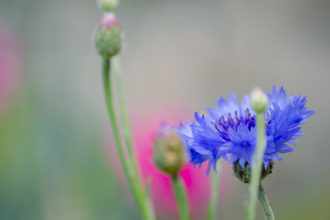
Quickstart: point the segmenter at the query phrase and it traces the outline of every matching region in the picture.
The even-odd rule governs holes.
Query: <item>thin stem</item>
[[[275,217],[273,211],[269,202],[267,198],[264,190],[261,184],[259,185],[259,189],[258,196],[259,202],[261,206],[266,220],[275,220]]]
[[[116,82],[117,94],[119,104],[120,120],[123,132],[124,140],[125,142],[128,155],[129,158],[132,163],[135,175],[138,174],[137,164],[136,159],[133,148],[132,141],[130,124],[126,109],[123,93],[122,84],[122,76],[118,56],[117,56],[112,59],[113,65],[113,70]],[[138,178],[140,178],[139,175]]]
[[[175,196],[177,203],[180,219],[181,220],[189,220],[189,212],[188,201],[186,195],[185,190],[182,183],[181,179],[177,176],[173,176],[171,177],[172,183],[172,187],[174,191]]]
[[[113,99],[111,85],[111,79],[110,75],[111,63],[109,58],[104,58],[103,63],[103,74],[104,88],[106,100],[107,107],[108,111],[113,134],[114,136],[116,147],[119,157],[129,188],[132,194],[134,199],[138,205],[145,219],[151,220],[146,209],[145,209],[143,204],[145,199],[142,192],[142,189],[137,189],[134,180],[132,173],[132,167],[131,169],[125,155],[124,149],[121,142],[120,134],[113,104]]]
[[[118,57],[114,57],[113,60],[114,73],[116,82],[117,94],[119,103],[120,119],[121,125],[122,127],[125,144],[127,151],[129,159],[132,165],[134,178],[136,179],[136,184],[140,185],[139,186],[138,188],[142,188],[141,180],[138,169],[137,161],[134,152],[132,142],[131,131],[130,124],[126,109],[125,104],[123,93],[121,75],[121,71],[119,62]]]
[[[255,219],[256,211],[256,205],[258,192],[258,188],[260,183],[260,179],[263,163],[263,157],[266,145],[265,131],[264,114],[265,113],[257,113],[257,146],[256,153],[254,153],[253,164],[252,174],[250,186],[250,200],[248,210],[248,220],[253,220]]]
[[[132,141],[131,131],[130,124],[125,105],[122,86],[122,77],[119,59],[118,55],[112,59],[113,63],[113,70],[116,82],[117,94],[119,105],[120,118],[121,126],[123,131],[123,135],[128,156],[132,169],[135,182],[135,186],[140,197],[144,197],[144,201],[141,201],[142,208],[148,217],[148,219],[155,219],[154,214],[149,196],[149,194],[143,190],[142,181],[139,173],[137,161],[134,153]]]
[[[211,182],[212,186],[211,197],[210,202],[208,208],[208,220],[213,220],[217,219],[217,210],[218,202],[220,187],[220,182],[222,170],[222,159],[220,159],[217,165],[217,172],[213,171],[212,170],[211,177]]]
[[[133,195],[135,195],[134,191],[132,175],[126,160],[125,155],[122,144],[120,138],[120,133],[118,127],[114,110],[112,93],[111,86],[110,68],[111,64],[109,59],[104,58],[103,63],[103,78],[106,101],[108,112],[110,119],[110,123],[111,125],[116,147],[122,167],[129,187]]]

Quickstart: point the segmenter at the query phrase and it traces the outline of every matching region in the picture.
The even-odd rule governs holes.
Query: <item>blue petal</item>
[[[285,144],[284,144],[278,148],[277,151],[280,153],[286,153],[294,151],[294,149],[289,146]]]
[[[241,140],[240,136],[239,135],[236,131],[231,128],[229,128],[228,131],[228,135],[231,141],[236,142],[240,142]]]
[[[243,124],[241,123],[237,129],[237,133],[239,137],[239,140],[243,141],[247,141],[250,140],[250,132],[248,128]]]
[[[239,163],[241,167],[245,167],[246,159],[245,158],[241,158],[240,160],[239,158]]]

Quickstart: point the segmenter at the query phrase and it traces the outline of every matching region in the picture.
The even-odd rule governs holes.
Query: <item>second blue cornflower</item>
[[[256,147],[257,134],[255,121],[256,117],[256,113],[251,108],[249,95],[245,95],[240,105],[234,94],[230,94],[228,101],[221,97],[218,102],[216,107],[207,109],[207,114],[201,114],[195,113],[195,122],[188,121],[185,126],[181,123],[177,131],[185,144],[186,150],[190,156],[190,162],[195,165],[200,165],[208,160],[209,164],[208,173],[213,166],[215,170],[217,161],[222,157],[231,163],[234,163],[238,169],[242,169],[252,165],[252,157]],[[269,104],[264,117],[266,125],[266,133],[267,143],[263,161],[265,171],[271,167],[273,162],[283,160],[279,153],[287,153],[294,150],[288,145],[296,145],[295,138],[302,136],[301,127],[314,112],[310,110],[305,106],[306,102],[306,98],[299,95],[293,95],[288,98],[283,87],[278,90],[274,85],[273,92],[268,94]]]

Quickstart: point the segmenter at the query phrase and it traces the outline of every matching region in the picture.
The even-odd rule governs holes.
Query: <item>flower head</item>
[[[182,143],[178,135],[170,125],[163,123],[159,129],[154,139],[153,144],[153,158],[154,162],[158,169],[172,176],[176,176],[181,169],[182,169],[186,159]]]
[[[195,112],[195,122],[188,121],[186,125],[181,124],[177,131],[185,144],[186,149],[190,156],[190,162],[195,165],[209,160],[209,167],[208,172],[213,165],[214,169],[217,161],[221,156],[231,163],[237,162],[242,168],[248,165],[252,166],[252,158],[256,145],[256,114],[252,108],[250,102],[250,97],[245,95],[240,105],[234,94],[230,94],[228,101],[221,97],[218,102],[216,107],[207,109],[207,114],[200,115]],[[287,97],[283,86],[278,90],[274,85],[272,94],[268,93],[269,104],[265,113],[266,133],[267,143],[263,161],[265,169],[270,162],[283,160],[279,153],[287,153],[294,150],[288,144],[296,145],[295,139],[303,135],[301,131],[301,126],[315,112],[305,108],[306,98],[299,95],[294,95]]]
[[[99,54],[105,58],[110,58],[118,54],[121,48],[121,29],[117,18],[115,14],[111,12],[105,12],[102,17],[99,25],[94,35],[95,47]]]

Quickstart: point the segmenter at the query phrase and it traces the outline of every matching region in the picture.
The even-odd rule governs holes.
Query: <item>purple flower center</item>
[[[111,27],[115,25],[118,25],[118,21],[117,18],[114,13],[110,12],[106,12],[106,14],[105,12],[101,19],[101,26],[106,27]]]
[[[255,127],[255,116],[252,116],[248,108],[244,111],[244,115],[238,115],[240,114],[236,111],[235,110],[235,115],[233,116],[229,113],[226,118],[222,115],[218,121],[214,123],[216,129],[221,133],[227,133],[228,129],[230,128],[236,131],[237,131],[238,126],[242,123],[250,130]]]

